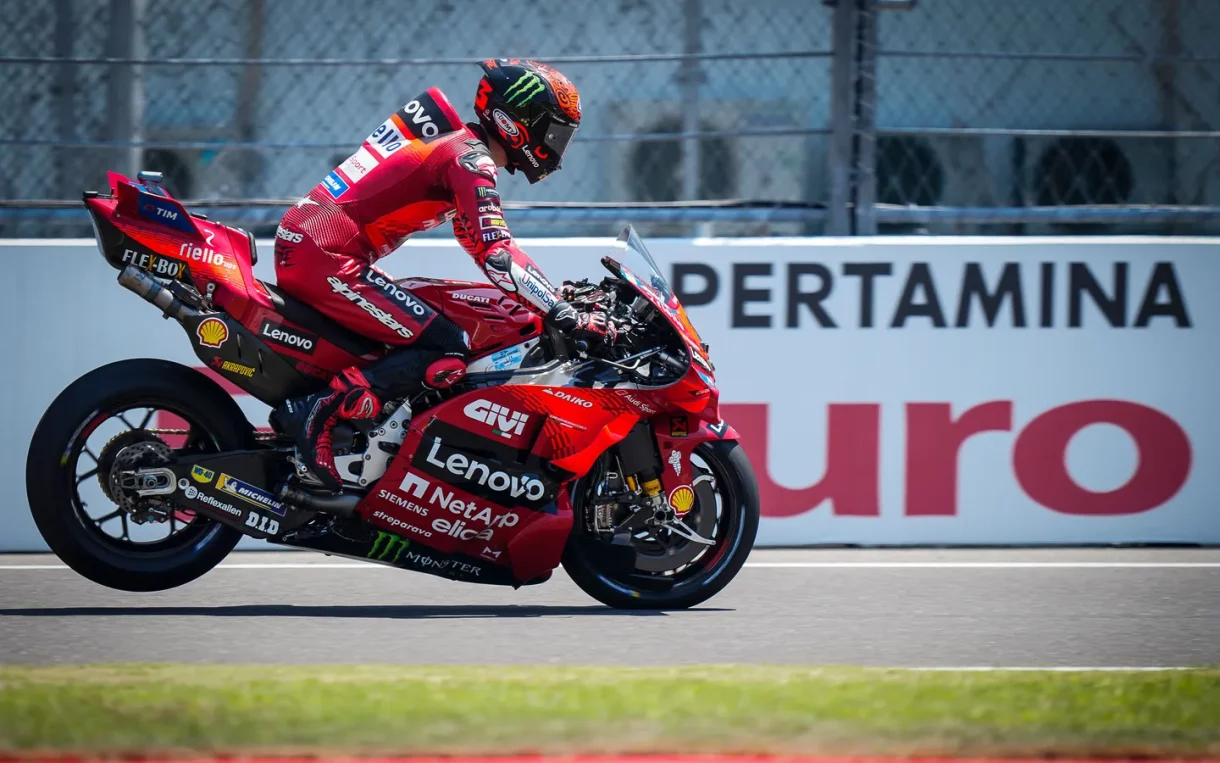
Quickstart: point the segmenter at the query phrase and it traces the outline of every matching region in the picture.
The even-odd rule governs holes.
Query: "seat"
[[[379,353],[384,349],[385,345],[377,341],[360,335],[339,324],[309,305],[291,296],[273,284],[261,281],[261,285],[269,296],[277,311],[287,320],[314,333],[353,355],[360,356]]]

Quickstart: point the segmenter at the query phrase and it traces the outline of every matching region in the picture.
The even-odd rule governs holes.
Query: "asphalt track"
[[[726,663],[852,665],[946,668],[1130,667],[1149,668],[1220,665],[1220,550],[1083,549],[1079,550],[757,550],[731,586],[702,607],[682,612],[638,613],[609,610],[586,596],[561,573],[545,585],[517,590],[476,586],[309,553],[234,553],[224,565],[193,584],[160,594],[127,594],[92,585],[46,555],[0,556],[0,664],[156,661],[247,664],[306,663],[546,664],[651,665]]]
[[[537,756],[533,755],[482,757],[459,756],[392,758],[365,757],[357,758],[299,758],[287,757],[265,758],[242,758],[243,763],[910,763],[904,758],[860,757],[847,758],[800,756],[702,755],[577,755]],[[976,759],[960,758],[920,758],[920,763],[1028,763],[1027,759]],[[191,758],[160,759],[139,757],[140,763],[221,763],[225,759]],[[1058,759],[1056,763],[1147,763],[1145,759],[1122,760],[1090,759]],[[1192,763],[1220,763],[1220,761],[1201,759]],[[97,763],[112,763],[111,759],[99,759]],[[88,759],[72,759],[78,763],[88,763]]]

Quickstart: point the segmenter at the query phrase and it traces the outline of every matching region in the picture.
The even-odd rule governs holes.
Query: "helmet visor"
[[[576,131],[576,127],[558,122],[554,119],[549,119],[543,132],[542,143],[546,150],[551,152],[558,158],[562,158]]]

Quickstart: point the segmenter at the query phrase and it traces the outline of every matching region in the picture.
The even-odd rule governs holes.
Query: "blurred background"
[[[534,187],[505,175],[505,199],[525,205],[512,215],[518,235],[613,235],[628,218],[646,235],[945,233],[983,234],[1214,233],[1220,229],[1220,6],[1216,0],[653,0],[526,0],[488,5],[450,0],[323,2],[318,0],[28,0],[0,5],[0,168],[11,180],[0,188],[0,237],[88,236],[79,194],[104,187],[104,170],[160,169],[175,196],[210,203],[207,213],[267,236],[285,208],[345,158],[386,115],[431,84],[441,87],[469,120],[480,58],[526,56],[550,62],[577,83],[585,118],[563,172]]]

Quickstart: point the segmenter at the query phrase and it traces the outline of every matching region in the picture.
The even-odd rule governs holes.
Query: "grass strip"
[[[881,669],[712,666],[661,669],[350,666],[200,666],[145,664],[0,668],[0,754],[179,755],[196,754],[456,754],[700,752],[1013,757],[1220,757],[1220,669],[1152,672],[920,672]]]

